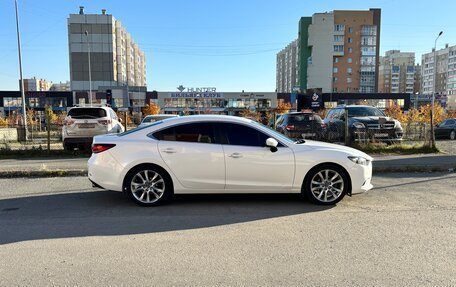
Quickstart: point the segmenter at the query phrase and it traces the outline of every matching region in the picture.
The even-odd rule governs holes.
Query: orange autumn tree
[[[394,104],[385,109],[385,114],[389,117],[391,117],[401,122],[405,122],[406,120],[406,116],[400,106],[396,104]]]
[[[276,109],[276,113],[280,114],[287,113],[289,112],[292,106],[291,107],[291,103],[281,101],[283,102],[279,102]]]
[[[143,116],[151,115],[155,115],[160,113],[160,109],[161,110],[159,105],[154,103],[149,103],[151,104],[146,104],[142,110]]]

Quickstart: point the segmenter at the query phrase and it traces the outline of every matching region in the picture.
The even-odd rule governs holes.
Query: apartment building
[[[291,93],[298,83],[297,75],[298,65],[298,39],[292,42],[277,54],[276,69],[276,92],[283,93]]]
[[[370,9],[366,11],[349,11],[337,10],[330,12],[313,14],[313,17],[301,17],[299,24],[298,47],[298,85],[302,91],[308,89],[321,88],[323,92],[339,92],[370,93],[378,91],[378,81],[381,9]]]
[[[53,83],[44,79],[38,79],[35,77],[32,78],[28,79],[23,79],[24,85],[24,90],[25,92],[30,91],[49,91]],[[19,79],[19,89],[21,84]]]
[[[379,76],[379,85],[378,92],[389,93],[415,93],[415,52],[402,52],[399,50],[391,50],[386,52],[384,57],[380,57]]]
[[[91,85],[91,90],[97,90],[100,88],[129,86],[146,86],[146,60],[144,54],[121,23],[103,9],[101,14],[84,14],[84,7],[80,7],[79,14],[70,14],[68,20],[68,30],[71,86],[72,91],[88,91]],[[89,53],[90,55],[90,63],[91,77],[89,82]]]

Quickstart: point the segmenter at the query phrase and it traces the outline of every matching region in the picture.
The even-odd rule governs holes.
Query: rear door
[[[74,108],[69,111],[68,116],[70,120],[66,122],[68,123],[66,126],[68,135],[81,136],[79,137],[85,136],[90,137],[95,135],[107,133],[109,127],[105,122],[110,119],[106,110],[102,108]]]
[[[193,189],[192,192],[212,190],[223,190],[225,186],[225,163],[223,151],[221,144],[217,143],[214,134],[214,127],[212,123],[187,123],[168,128],[157,132],[152,135],[159,140],[158,147],[161,156],[168,167],[185,188]]]
[[[270,148],[265,146],[265,142],[270,136],[258,130],[246,125],[231,123],[219,123],[215,125],[221,136],[226,167],[226,192],[264,192],[285,193],[291,191],[294,176],[295,164],[293,151],[289,148],[283,145],[279,145],[277,152],[271,152]]]

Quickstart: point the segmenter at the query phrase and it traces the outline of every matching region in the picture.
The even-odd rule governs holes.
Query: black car
[[[324,133],[325,126],[322,119],[319,115],[313,113],[299,112],[290,113],[281,115],[277,121],[276,126],[276,130],[292,139],[299,139],[303,138],[316,139],[321,139]]]
[[[437,126],[436,126],[434,130],[435,138],[448,138],[452,140],[456,139],[456,119],[447,119],[441,123]]]
[[[327,126],[325,136],[328,141],[344,141],[345,135],[345,121],[348,120],[348,129],[351,142],[380,141],[389,144],[396,142],[401,141],[403,136],[403,130],[399,121],[386,116],[382,111],[377,108],[371,106],[357,105],[342,105],[330,110],[325,117],[324,122]],[[348,112],[348,119],[345,119],[346,109]]]

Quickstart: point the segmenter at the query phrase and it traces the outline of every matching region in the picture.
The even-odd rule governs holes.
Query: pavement
[[[88,158],[26,158],[22,159],[0,159],[0,178],[19,177],[28,177],[26,176],[39,177],[70,176],[85,176],[87,173],[87,162]],[[419,154],[417,155],[374,155],[373,172],[451,172],[456,169],[456,154]]]

